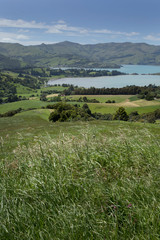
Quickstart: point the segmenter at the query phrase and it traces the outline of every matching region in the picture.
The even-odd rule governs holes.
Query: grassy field
[[[143,99],[139,100],[136,96],[126,95],[121,95],[117,96],[115,95],[107,96],[109,95],[103,96],[105,95],[101,96],[91,95],[86,97],[89,99],[93,99],[94,98],[100,101],[100,103],[88,103],[89,106],[92,112],[92,113],[97,112],[99,112],[103,114],[105,113],[109,113],[114,114],[117,110],[121,106],[125,108],[128,114],[132,112],[133,111],[138,111],[139,114],[151,112],[155,111],[155,110],[160,108],[160,102],[159,100],[149,101]],[[20,108],[26,109],[31,108],[40,108],[53,103],[44,102],[39,100],[39,97],[33,97],[35,98],[30,98],[30,100],[25,100],[17,102],[2,104],[0,106],[0,113],[4,113],[8,111],[13,110]],[[66,98],[73,99],[77,100],[81,96],[71,96]],[[115,103],[106,103],[104,102],[108,100],[114,100],[117,102]],[[55,90],[57,88],[58,92],[62,90],[62,87],[54,87]],[[71,102],[73,104],[77,103],[81,105],[85,103]],[[36,94],[40,95],[40,90],[38,90]],[[48,98],[52,96],[53,98],[53,94],[47,96]],[[41,90],[44,90],[48,88],[45,88]],[[30,95],[29,93],[28,96]]]
[[[117,128],[117,126],[122,127],[129,124],[129,129],[130,127],[133,131],[136,127],[138,130],[142,130],[146,125],[153,132],[156,128],[155,133],[160,133],[159,128],[159,124],[152,124],[132,123],[125,123],[121,122],[117,123],[116,121],[112,122],[113,121],[95,121],[87,122],[69,123],[71,122],[63,123],[52,123],[48,121],[49,113],[50,115],[51,110],[47,109],[33,109],[35,110],[25,111],[17,114],[12,117],[0,118],[0,137],[5,141],[3,153],[7,153],[13,154],[12,150],[13,150],[17,143],[17,136],[22,136],[23,142],[33,141],[34,136],[44,136],[48,132],[52,137],[59,135],[61,132],[66,133],[70,133],[77,136],[81,129],[85,128],[88,124],[91,126],[96,126],[101,134],[107,131],[106,126],[110,126],[109,130],[114,132]]]
[[[21,108],[25,110],[11,117],[0,117],[0,239],[5,240],[120,240],[132,239],[137,240],[160,240],[160,193],[159,189],[160,181],[160,120],[153,124],[134,122],[111,121],[59,122],[53,123],[48,120],[51,109],[44,109],[45,106],[52,103],[40,101],[39,97],[42,91],[52,90],[63,91],[65,87],[45,87],[34,90],[17,84],[17,94],[31,99],[0,105],[0,113],[4,113]],[[101,103],[88,103],[92,112],[109,113],[114,114],[119,107],[124,107],[128,113],[138,110],[138,114],[152,112],[160,107],[160,100],[148,101],[140,99],[133,95],[86,95],[88,99],[97,99]],[[85,95],[67,96],[71,100],[77,100]],[[71,105],[77,103],[82,106],[85,102],[70,101]],[[108,100],[115,101],[115,103],[104,103]],[[14,77],[18,74],[9,73]],[[46,97],[53,97],[54,93]],[[33,100],[30,95],[34,95]]]
[[[23,96],[28,97],[31,95],[39,93],[36,91],[38,90],[34,90],[30,88],[23,86],[19,84],[16,84],[17,93],[18,97],[19,95]]]
[[[42,87],[39,91],[39,92],[41,91],[54,90],[58,90],[56,91],[61,92],[68,88],[69,87],[57,86],[51,86],[47,87]]]
[[[70,99],[77,100],[81,97],[84,98],[82,97],[87,97],[89,99],[95,99],[99,101],[100,103],[104,103],[108,100],[112,100],[110,101],[115,100],[117,104],[118,103],[119,103],[131,98],[131,100],[134,96],[135,97],[137,96],[129,95],[72,95],[68,97]],[[136,97],[135,100],[137,99]]]
[[[12,117],[0,119],[0,130],[1,134],[0,145],[1,149],[0,156],[0,203],[0,239],[11,240],[45,239],[49,240],[56,239],[83,240],[90,239],[94,240],[131,239],[159,239],[160,227],[159,219],[160,197],[159,187],[160,181],[159,173],[160,147],[160,125],[111,121],[104,121],[53,123],[47,121],[49,109],[31,110],[29,115],[27,112],[20,113]]]
[[[49,104],[50,103],[39,101],[41,100],[24,100],[22,101],[15,102],[11,103],[8,103],[0,105],[0,113],[4,113],[11,110],[15,110],[19,108],[27,109],[32,108],[40,108]]]
[[[18,96],[23,96],[28,98],[32,95],[36,95],[34,96],[39,97],[41,93],[42,90],[42,92],[45,91],[51,90],[55,90],[59,92],[60,92],[64,91],[67,87],[58,86],[48,87],[43,87],[39,89],[34,90],[30,88],[20,85],[21,84],[16,84],[16,87]]]
[[[111,104],[101,103],[103,104],[95,103],[88,103],[89,106],[92,112],[99,112],[103,114],[105,113],[109,113],[113,114],[117,111],[119,107],[123,106],[128,114],[134,111],[138,111],[139,114],[151,112],[155,111],[155,110],[160,108],[160,104],[151,105],[147,106],[147,105],[142,106],[126,104],[126,101],[125,103],[117,104]]]
[[[139,114],[151,112],[155,111],[155,110],[160,108],[160,101],[158,100],[148,101],[144,99],[138,99],[137,96],[133,95],[71,95],[71,96],[66,97],[70,99],[70,101],[74,100],[78,100],[81,97],[87,97],[87,99],[95,99],[99,101],[101,103],[88,103],[89,106],[92,112],[99,112],[103,114],[108,113],[114,114],[117,110],[120,107],[124,107],[129,115],[132,111],[138,111]],[[104,103],[108,100],[115,100],[116,103]]]

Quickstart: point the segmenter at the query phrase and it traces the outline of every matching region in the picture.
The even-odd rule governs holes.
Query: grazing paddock
[[[159,172],[160,146],[160,126],[156,124],[149,124],[122,122],[117,121],[111,122],[105,121],[50,123],[41,118],[42,112],[38,110],[36,115],[34,110],[27,114],[18,114],[11,118],[0,119],[1,138],[0,143],[1,150],[0,155],[1,159],[0,163],[1,209],[0,239],[11,240],[41,239],[56,240],[62,239],[79,240],[94,239],[98,240],[111,239],[159,239],[159,224],[160,192],[158,191],[160,182]]]
[[[81,97],[84,98],[82,97],[87,97],[89,99],[97,99],[99,102],[104,103],[108,100],[115,100],[117,104],[118,103],[125,101],[127,99],[129,99],[135,96],[133,95],[69,95],[71,96],[67,96],[67,98],[77,100]]]

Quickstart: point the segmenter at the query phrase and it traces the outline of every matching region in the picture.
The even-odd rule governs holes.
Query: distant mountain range
[[[156,46],[143,43],[132,43],[128,42],[122,43],[107,43],[91,45],[92,44],[83,45],[66,41],[61,43],[51,44],[43,44],[35,46],[24,46],[19,44],[5,43],[0,43],[0,69],[12,69],[27,66],[43,66],[56,67],[85,67],[108,68],[112,68],[118,67],[123,64],[155,65],[160,65],[160,46]]]

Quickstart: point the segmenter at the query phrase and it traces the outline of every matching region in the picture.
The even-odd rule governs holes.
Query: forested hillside
[[[23,62],[23,65],[46,66],[58,67],[62,66],[73,67],[93,67],[100,68],[118,67],[122,64],[141,64],[160,65],[160,46],[149,45],[144,43],[107,43],[91,45],[92,44],[83,45],[66,41],[61,43],[53,44],[43,44],[35,46],[25,46],[18,44],[4,43],[0,43],[0,52],[1,54],[0,67],[3,68],[8,66],[2,63],[6,62],[5,56],[17,61],[10,62],[14,69],[16,63],[18,68]],[[20,60],[21,64],[18,62]]]

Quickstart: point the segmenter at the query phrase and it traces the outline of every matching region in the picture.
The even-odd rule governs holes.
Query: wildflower
[[[114,209],[118,208],[114,205],[112,205],[110,206]]]
[[[132,204],[130,204],[126,207],[129,208],[133,207],[132,206]]]

